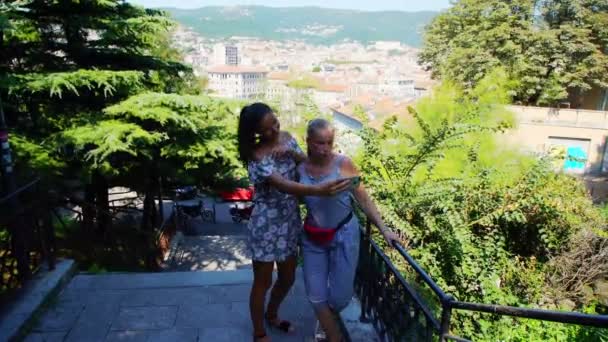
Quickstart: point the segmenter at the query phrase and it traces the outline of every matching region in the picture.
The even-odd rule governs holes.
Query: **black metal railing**
[[[603,328],[608,328],[608,315],[595,315],[578,313],[465,302],[459,301],[444,292],[411,256],[400,243],[395,243],[394,248],[413,272],[413,276],[430,288],[437,301],[437,305],[433,306],[420,296],[419,291],[408,281],[384,252],[371,238],[371,227],[368,221],[365,230],[361,232],[360,256],[356,279],[356,291],[362,306],[361,321],[372,323],[383,341],[468,341],[467,339],[451,335],[450,324],[453,310],[462,310],[525,318]],[[434,307],[440,311],[436,316],[435,312]]]
[[[55,238],[51,215],[51,194],[42,188],[40,180],[37,179],[0,198],[0,302],[5,300],[7,295],[24,284],[39,267],[46,261],[50,270],[55,268]]]

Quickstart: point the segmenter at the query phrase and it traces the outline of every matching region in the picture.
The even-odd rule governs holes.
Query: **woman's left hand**
[[[288,158],[292,158],[297,162],[295,163],[299,163],[306,159],[306,155],[302,154],[304,153],[299,152],[288,146],[281,146],[274,149],[273,149],[272,153],[272,157],[276,159]]]
[[[397,241],[398,243],[400,240],[399,235],[389,229],[386,229],[382,231],[382,234],[386,242],[389,246],[393,247],[393,242]]]
[[[290,157],[294,154],[294,152],[290,147],[285,145],[280,145],[282,146],[277,147],[272,150],[272,154],[273,158],[279,159],[283,158]]]

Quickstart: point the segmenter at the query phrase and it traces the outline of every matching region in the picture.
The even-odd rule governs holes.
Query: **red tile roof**
[[[206,70],[210,73],[269,73],[265,68],[253,66],[242,66],[222,65],[213,66]]]
[[[369,121],[369,126],[376,129],[381,129],[386,119],[392,116],[397,116],[398,119],[407,121],[412,119],[412,116],[408,112],[407,107],[415,102],[414,100],[397,102],[389,98],[385,97],[370,103],[363,103],[359,101],[354,101],[347,105],[342,107],[332,107],[332,109],[338,112],[357,120],[357,119],[354,115],[354,110],[357,105],[361,105],[366,113],[373,113],[375,117]],[[359,100],[363,100],[361,97]]]
[[[323,84],[316,90],[324,92],[337,92],[342,93],[340,92],[345,92],[348,88],[346,85],[334,84]]]
[[[275,72],[277,71],[268,73],[267,78],[273,80],[282,80],[286,81],[290,79],[290,73],[286,72]]]

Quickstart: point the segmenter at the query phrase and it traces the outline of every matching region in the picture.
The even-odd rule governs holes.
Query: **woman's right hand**
[[[332,196],[336,194],[346,190],[350,187],[351,183],[351,179],[338,179],[336,180],[330,181],[322,183],[316,186],[317,188],[317,195],[322,196]]]

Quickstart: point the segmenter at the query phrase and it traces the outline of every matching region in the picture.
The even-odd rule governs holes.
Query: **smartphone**
[[[361,176],[357,176],[353,177],[346,178],[349,179],[351,183],[350,184],[350,189],[354,189],[359,186],[359,185],[361,181]]]

